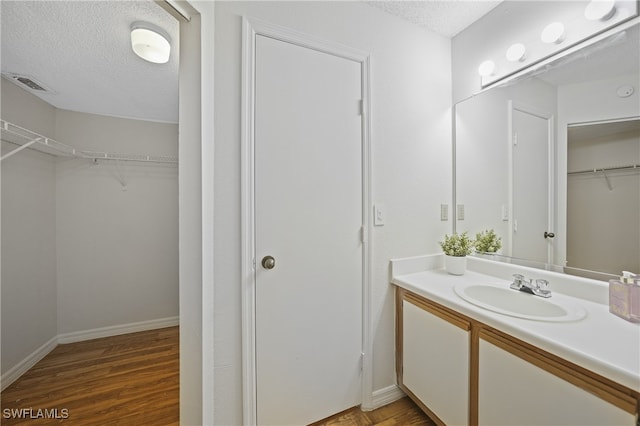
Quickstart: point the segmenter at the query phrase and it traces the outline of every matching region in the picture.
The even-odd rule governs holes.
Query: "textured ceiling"
[[[37,95],[57,108],[105,115],[170,122],[178,122],[178,22],[152,1],[11,1],[1,0],[0,4],[1,12],[1,63],[2,73],[28,74],[55,93]],[[172,37],[172,52],[168,64],[151,64],[133,54],[130,41],[130,26],[133,21],[146,21],[162,28]],[[1,84],[12,84],[3,79]]]
[[[35,95],[58,108],[104,115],[170,122],[178,122],[178,23],[151,0],[133,1],[13,1],[1,0],[0,5],[1,27],[1,72],[29,75],[53,92]],[[451,37],[496,6],[500,1],[427,0],[423,1],[366,1],[370,5],[446,36]],[[163,28],[172,38],[172,51],[169,63],[160,65],[146,62],[136,56],[130,48],[130,24],[135,21],[146,21]],[[12,84],[3,79],[1,84]]]
[[[434,0],[412,1],[397,0],[395,1],[365,1],[370,5],[381,9],[388,13],[394,15],[447,37],[452,37],[480,18],[500,4],[504,0],[442,0],[438,1]]]

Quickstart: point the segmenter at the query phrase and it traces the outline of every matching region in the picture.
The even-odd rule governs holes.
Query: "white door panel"
[[[550,246],[553,240],[544,238],[545,231],[552,232],[550,220],[550,199],[549,190],[550,164],[550,144],[549,119],[522,110],[513,109],[512,122],[515,139],[513,150],[513,203],[512,256],[518,258],[532,260],[544,263],[550,262]]]
[[[361,98],[361,69],[359,63],[258,35],[256,39],[255,108],[255,200],[257,420],[259,424],[306,424],[359,404],[361,395],[360,356],[362,349],[362,283],[363,249],[360,237],[362,222],[362,139],[358,103]],[[261,266],[262,258],[269,255],[275,257],[275,267],[267,270]]]

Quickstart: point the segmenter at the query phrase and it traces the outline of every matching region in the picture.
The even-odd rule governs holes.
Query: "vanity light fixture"
[[[506,59],[511,62],[521,62],[525,60],[526,47],[521,43],[515,43],[510,46],[506,52]]]
[[[560,22],[553,22],[544,28],[541,34],[541,40],[545,43],[550,44],[554,43],[557,44],[561,43],[564,39],[565,33],[565,29],[564,25]]]
[[[601,20],[605,21],[611,18],[616,12],[615,4],[615,0],[591,0],[585,9],[584,14],[586,19],[594,21]]]
[[[490,60],[486,60],[480,64],[479,69],[478,67],[478,72],[480,76],[485,77],[492,75],[495,69],[495,64],[494,62]]]
[[[161,29],[155,25],[143,22],[134,22],[131,26],[131,43],[133,51],[140,57],[147,61],[160,64],[168,62],[171,48],[170,41],[170,37]]]

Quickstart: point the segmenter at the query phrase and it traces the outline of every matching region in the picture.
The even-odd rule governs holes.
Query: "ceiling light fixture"
[[[511,62],[521,62],[525,60],[526,47],[521,43],[515,43],[510,46],[506,52],[506,59]]]
[[[605,21],[609,19],[614,15],[616,11],[615,4],[615,0],[591,0],[585,9],[584,14],[586,19],[594,21],[601,20]]]
[[[490,60],[486,60],[480,64],[479,69],[478,67],[478,72],[480,76],[485,77],[492,75],[495,69],[495,64],[494,62]]]
[[[154,63],[164,63],[168,62],[171,48],[170,41],[170,37],[160,28],[151,24],[143,22],[134,22],[131,26],[131,43],[133,51],[140,57],[145,60]]]
[[[557,44],[561,43],[564,39],[565,29],[564,25],[560,22],[553,22],[544,28],[541,34],[541,40],[545,43],[551,44],[553,43]]]

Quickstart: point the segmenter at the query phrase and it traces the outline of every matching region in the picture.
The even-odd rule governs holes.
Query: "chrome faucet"
[[[545,298],[551,297],[551,292],[548,288],[549,284],[547,280],[543,279],[537,279],[534,284],[532,279],[527,279],[521,274],[513,274],[514,282],[510,284],[510,288],[516,290],[521,291],[538,296]]]

